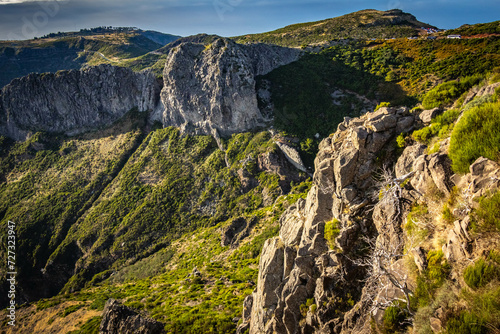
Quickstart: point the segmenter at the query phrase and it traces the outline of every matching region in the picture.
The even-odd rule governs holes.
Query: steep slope
[[[161,95],[161,105],[152,117],[162,121],[164,126],[176,126],[189,133],[210,134],[218,137],[263,126],[270,121],[270,115],[263,115],[258,108],[255,81],[256,76],[265,74],[278,67],[292,62],[298,59],[301,53],[292,49],[263,45],[241,46],[228,39],[217,38],[210,44],[206,45],[191,43],[183,43],[169,51],[163,75],[164,83]]]
[[[412,15],[397,9],[386,11],[364,10],[338,17],[315,22],[303,23],[292,25],[270,32],[259,34],[239,36],[234,38],[238,43],[247,43],[260,42],[269,43],[286,46],[298,46],[319,43],[336,39],[364,39],[387,38],[396,38],[416,36],[421,32],[422,28],[435,28],[433,26],[420,22]]]
[[[306,198],[290,208],[280,217],[280,235],[265,242],[260,260],[257,289],[244,302],[244,319],[237,332],[264,333],[403,333],[412,327],[415,333],[440,332],[455,333],[461,328],[468,332],[495,333],[500,323],[500,303],[485,299],[481,305],[478,299],[499,296],[500,261],[497,250],[500,244],[498,217],[498,200],[500,164],[479,156],[491,148],[490,158],[498,159],[500,141],[497,132],[491,129],[499,124],[500,93],[499,84],[482,84],[483,88],[471,90],[465,102],[437,117],[436,110],[423,111],[420,115],[408,113],[407,109],[383,108],[359,118],[347,119],[339,125],[337,132],[320,144],[312,187]],[[411,133],[421,122],[431,125],[413,133],[413,138],[422,139],[421,134],[432,129],[439,129],[438,150],[433,153],[420,143],[411,144],[411,138],[394,140],[397,133]],[[493,119],[481,122],[476,134],[464,139],[464,134],[470,132],[477,117],[486,117],[487,112]],[[462,116],[449,140],[450,128],[461,112]],[[463,168],[458,164],[464,155],[468,157]],[[479,275],[485,275],[485,283],[479,283]],[[396,142],[406,150],[398,153]]]
[[[92,29],[83,29],[78,32],[51,34],[38,39],[23,41],[0,41],[0,87],[9,83],[12,79],[17,78],[33,73],[56,72],[60,70],[79,69],[89,65],[94,65],[102,63],[112,63],[117,64],[125,59],[139,57],[161,47],[181,37],[132,28],[96,28]]]
[[[75,134],[107,126],[116,121],[133,108],[143,111],[152,110],[156,107],[160,87],[152,73],[148,71],[135,73],[128,69],[106,65],[102,65],[80,71],[76,70],[54,74],[37,75],[33,74],[16,80],[2,89],[0,97],[0,132],[5,135],[18,140],[23,140],[31,133],[41,131],[57,133]]]

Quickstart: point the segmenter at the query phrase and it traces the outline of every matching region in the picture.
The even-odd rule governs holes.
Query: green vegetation
[[[394,333],[402,333],[408,325],[407,320],[409,316],[406,306],[403,302],[396,302],[395,304],[385,309],[383,317],[383,327],[381,332],[385,334]]]
[[[407,216],[406,222],[403,227],[408,236],[416,239],[415,241],[419,243],[423,242],[429,235],[429,231],[426,227],[426,223],[429,219],[429,213],[427,205],[425,203],[419,204],[418,203],[413,205],[410,212]]]
[[[336,245],[335,241],[336,237],[340,234],[340,222],[337,218],[332,220],[325,223],[324,232],[324,236],[327,242],[330,249],[336,249]]]
[[[500,102],[488,103],[470,109],[465,112],[460,120],[456,125],[452,133],[449,152],[449,155],[453,163],[452,166],[454,171],[458,173],[467,173],[471,164],[478,158],[482,156],[495,161],[499,160],[500,134]]]
[[[438,116],[431,120],[431,125],[423,128],[419,130],[413,131],[412,138],[420,142],[428,144],[436,136],[442,139],[448,137],[452,129],[453,129],[454,123],[459,116],[461,112],[457,109],[449,109],[442,114]]]
[[[484,325],[479,318],[473,314],[467,312],[463,312],[458,315],[456,315],[449,319],[446,325],[446,333],[453,334],[480,334],[487,333],[486,328],[483,327]]]
[[[445,282],[448,277],[451,268],[444,257],[444,253],[441,250],[437,251],[430,251],[427,256],[428,266],[424,272],[417,277],[417,286],[414,293],[414,300],[411,304],[414,306],[423,307],[428,306],[433,301],[437,291]]]
[[[97,317],[93,317],[91,318],[85,323],[81,326],[79,330],[69,332],[68,334],[98,334],[99,332],[100,325],[102,318],[98,316]]]
[[[80,309],[85,305],[83,304],[76,304],[71,306],[70,306],[65,309],[60,316],[65,317],[70,314]]]
[[[0,172],[3,180],[0,186],[0,216],[4,227],[8,220],[16,221],[18,227],[19,255],[25,259],[19,268],[21,285],[36,296],[36,291],[30,291],[31,279],[42,281],[42,269],[48,276],[57,273],[59,281],[66,280],[66,285],[58,287],[51,283],[55,297],[37,302],[37,310],[51,308],[71,299],[80,303],[62,310],[61,317],[80,309],[101,310],[109,298],[126,300],[126,304],[149,313],[152,317],[165,323],[167,331],[189,333],[229,333],[235,330],[234,317],[240,316],[243,299],[253,291],[257,276],[259,256],[264,242],[279,232],[278,219],[287,207],[306,195],[312,181],[297,182],[299,172],[293,176],[295,183],[285,175],[280,176],[271,171],[259,169],[257,161],[262,154],[277,154],[277,148],[268,132],[238,134],[224,141],[225,153],[220,150],[212,137],[181,135],[178,129],[166,128],[144,133],[144,114],[133,112],[111,128],[71,138],[50,136],[39,132],[23,144],[1,139]],[[233,246],[221,247],[221,232],[237,216],[253,223],[248,236]],[[253,187],[244,189],[238,176],[238,170],[245,170],[253,181]],[[202,271],[202,278],[186,278],[195,266]],[[74,276],[61,275],[71,272],[76,263],[79,267]],[[95,328],[95,321],[85,325],[91,333]],[[57,263],[57,271],[51,265]]]
[[[479,222],[479,229],[484,230],[493,230],[500,231],[500,192],[498,191],[491,196],[482,197],[479,202],[479,207],[471,213],[474,219]]]
[[[482,34],[500,34],[500,21],[494,21],[494,22],[471,25],[466,24],[456,29],[446,31],[447,34],[459,34],[464,36],[468,36]]]
[[[432,27],[424,23],[417,21],[409,15],[397,10],[383,12],[374,10],[363,10],[357,12],[334,18],[316,22],[302,23],[292,25],[273,31],[260,34],[247,35],[235,37],[236,41],[240,43],[245,43],[260,42],[280,45],[285,46],[305,47],[310,44],[341,39],[360,39],[410,37],[418,34],[418,29],[422,27]],[[401,19],[401,23],[397,24],[393,24],[392,20],[397,18]]]
[[[423,99],[422,104],[425,109],[430,109],[438,107],[443,107],[451,105],[453,101],[460,97],[460,96],[482,80],[481,76],[473,76],[469,77],[466,77],[456,81],[449,81],[439,85],[434,88],[427,93],[425,95]]]
[[[472,288],[476,288],[484,286],[491,281],[496,278],[500,278],[500,267],[491,262],[487,261],[481,257],[471,265],[468,266],[464,271],[464,279],[467,285]]]

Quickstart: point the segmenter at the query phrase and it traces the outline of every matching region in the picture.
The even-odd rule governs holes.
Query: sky
[[[186,36],[201,33],[216,34],[227,37],[269,31],[291,24],[314,21],[339,16],[364,9],[387,10],[397,8],[414,15],[421,21],[445,29],[458,27],[463,24],[483,23],[500,20],[500,1],[496,0],[380,0],[374,1],[356,0],[197,0],[36,0],[0,0],[0,40],[18,40],[39,37],[52,32],[73,31],[100,26],[129,27],[136,27],[146,30],[153,30],[176,35]]]

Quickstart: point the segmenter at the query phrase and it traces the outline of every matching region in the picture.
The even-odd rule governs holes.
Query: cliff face
[[[262,45],[239,45],[227,39],[218,38],[211,44],[206,46],[193,43],[184,43],[173,49],[169,53],[163,74],[164,78],[164,87],[161,93],[161,104],[155,114],[156,119],[161,120],[164,126],[174,126],[179,127],[184,131],[200,134],[212,134],[225,136],[237,132],[246,131],[264,125],[270,120],[262,115],[258,107],[255,86],[255,76],[267,73],[277,67],[297,60],[300,54],[298,50]]]
[[[406,303],[410,315],[411,296],[416,289],[415,273],[407,263],[414,262],[420,274],[425,273],[429,249],[403,228],[409,212],[416,203],[441,210],[444,202],[461,195],[462,206],[453,210],[454,222],[443,226],[438,217],[431,217],[432,232],[439,237],[443,257],[451,267],[451,274],[459,290],[461,270],[492,245],[487,239],[474,242],[468,232],[470,221],[468,212],[477,205],[478,198],[499,186],[500,165],[482,157],[470,166],[470,173],[461,177],[452,173],[451,162],[446,153],[449,140],[445,141],[438,153],[426,154],[426,146],[416,143],[397,154],[394,139],[397,134],[411,132],[425,118],[408,112],[406,108],[382,108],[376,112],[353,119],[346,118],[335,133],[321,142],[316,160],[313,185],[306,199],[292,206],[280,217],[280,236],[266,241],[261,254],[257,288],[244,302],[243,321],[237,332],[265,333],[372,333],[372,326],[383,326],[384,310],[396,300]],[[442,308],[437,310],[430,321],[441,324],[445,319]]]
[[[255,81],[256,76],[265,74],[280,66],[297,60],[302,52],[298,50],[260,44],[250,45],[239,45],[227,39],[214,37],[214,42],[207,46],[191,42],[182,43],[170,50],[164,71],[164,88],[160,91],[160,86],[151,72],[145,71],[137,73],[125,68],[103,65],[83,70],[62,71],[55,74],[33,74],[14,80],[0,92],[0,132],[17,140],[23,140],[32,132],[41,131],[63,133],[71,135],[109,125],[134,107],[140,111],[153,110],[152,119],[161,121],[164,126],[176,126],[186,132],[200,134],[227,135],[252,129],[265,125],[270,120],[269,115],[263,116],[258,108]]]
[[[351,255],[361,243],[360,235],[376,235],[378,228],[394,229],[398,227],[396,222],[387,221],[387,226],[378,226],[371,214],[375,202],[370,194],[375,190],[373,176],[377,166],[377,155],[383,150],[390,150],[389,143],[395,134],[413,129],[415,118],[404,109],[381,109],[377,112],[368,114],[358,119],[346,119],[339,127],[335,135],[322,141],[315,163],[316,170],[313,180],[313,185],[305,201],[300,201],[285,212],[280,219],[280,236],[267,241],[262,252],[259,268],[259,278],[257,289],[251,297],[253,301],[249,319],[244,319],[240,332],[249,327],[251,333],[307,333],[322,330],[326,332],[351,332],[349,317],[339,316],[349,308],[345,300],[361,300],[362,286],[357,280],[366,276],[366,268],[354,265],[350,259]],[[325,236],[326,225],[335,222],[340,231],[335,247]],[[304,314],[303,304],[312,297],[317,308],[314,313]],[[301,320],[307,317],[307,325]],[[381,218],[380,224],[386,224]]]
[[[128,69],[106,65],[101,65],[80,71],[76,70],[59,72],[55,74],[31,74],[25,77],[14,80],[2,90],[0,97],[0,128],[2,133],[17,140],[22,140],[31,132],[42,131],[60,133],[65,133],[71,135],[109,125],[120,118],[127,112],[136,107],[140,111],[152,110],[156,105],[160,88],[153,74],[148,71],[136,73]]]

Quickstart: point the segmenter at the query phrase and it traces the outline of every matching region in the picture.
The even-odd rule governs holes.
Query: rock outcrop
[[[154,115],[155,119],[161,120],[163,126],[176,126],[190,133],[226,136],[236,132],[246,131],[266,124],[270,119],[262,114],[258,107],[255,84],[255,77],[267,73],[277,67],[297,60],[301,53],[297,50],[260,44],[256,45],[239,45],[229,39],[218,38],[208,45],[193,43],[184,43],[170,50],[168,54],[163,74],[164,84],[161,94],[161,103]]]
[[[129,69],[107,65],[102,65],[82,70],[61,71],[57,73],[33,74],[14,80],[8,85],[3,88],[0,97],[0,132],[17,140],[24,140],[30,133],[41,131],[71,135],[107,126],[119,119],[131,109],[136,108],[140,111],[153,110],[157,102],[160,86],[156,80],[154,74],[148,71],[136,73]]]
[[[142,316],[136,311],[119,303],[119,302],[113,299],[109,299],[106,303],[104,308],[99,331],[100,334],[160,334],[165,333],[164,329],[164,325],[160,322]]]
[[[301,54],[300,50],[262,44],[240,45],[228,39],[212,36],[213,43],[204,46],[204,39],[189,39],[189,43],[180,41],[166,49],[167,59],[163,74],[163,90],[152,72],[146,70],[138,73],[126,68],[103,65],[81,70],[60,71],[56,73],[34,74],[14,80],[0,92],[0,133],[18,140],[24,140],[32,133],[40,131],[72,135],[108,126],[133,108],[143,111],[152,110],[151,121],[162,121],[163,126],[175,126],[192,134],[210,134],[217,138],[239,132],[251,130],[265,125],[272,119],[272,115],[260,111],[257,104],[255,77],[267,73],[280,66],[297,60]]]
[[[265,242],[259,266],[259,280],[256,291],[246,301],[246,309],[252,304],[251,315],[245,317],[239,331],[249,328],[250,333],[345,333],[360,332],[366,323],[358,319],[369,317],[363,295],[364,291],[358,280],[367,274],[366,268],[356,262],[363,235],[375,237],[379,234],[378,243],[385,244],[395,241],[401,221],[397,210],[409,210],[403,206],[396,208],[383,201],[377,202],[371,194],[376,190],[374,176],[381,163],[379,155],[383,152],[389,156],[394,149],[390,142],[400,132],[411,130],[416,118],[404,108],[382,108],[376,112],[354,119],[347,118],[338,127],[338,131],[332,136],[323,140],[315,162],[316,171],[313,178],[313,185],[305,201],[299,201],[282,215],[280,222],[280,236]],[[339,231],[333,250],[331,236],[325,234],[325,226],[336,223]],[[395,267],[387,269],[400,273],[401,269]],[[312,300],[313,307],[306,307],[307,300]]]

